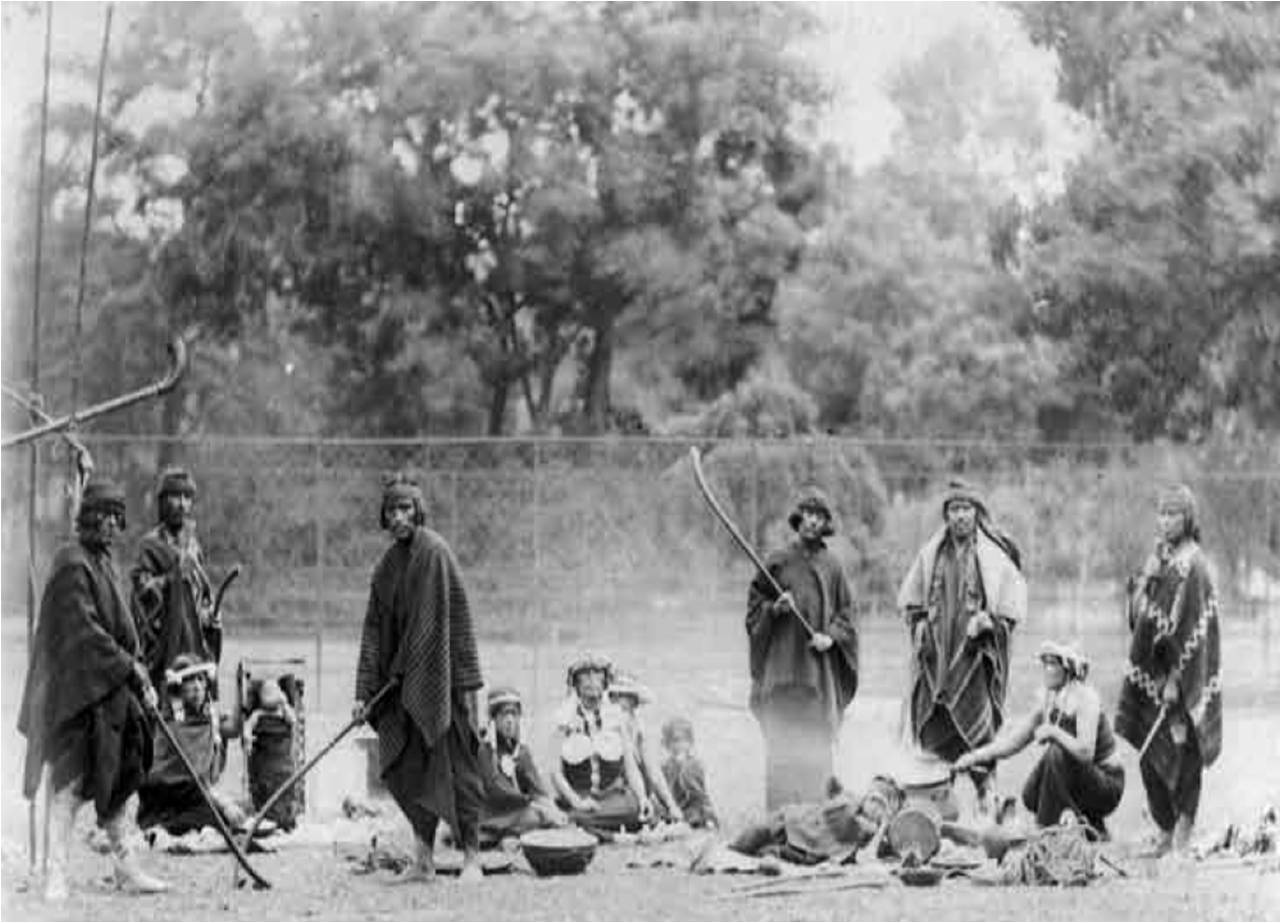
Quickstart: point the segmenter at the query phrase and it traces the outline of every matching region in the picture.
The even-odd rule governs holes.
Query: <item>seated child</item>
[[[529,830],[569,824],[568,818],[553,802],[552,797],[535,764],[530,749],[521,739],[522,699],[513,688],[499,688],[491,691],[488,698],[490,721],[482,736],[479,758],[483,783],[480,832],[482,849],[494,845],[508,837],[518,837]]]
[[[249,749],[248,769],[250,793],[256,810],[293,774],[298,762],[296,732],[299,722],[297,713],[278,681],[264,679],[254,684],[250,697],[251,712],[245,726]],[[279,800],[268,813],[267,819],[273,821],[286,831],[293,829],[302,806],[303,790],[301,783],[294,791]]]
[[[682,810],[670,790],[665,776],[650,749],[643,722],[639,713],[640,707],[652,701],[652,694],[631,674],[619,672],[608,688],[610,701],[622,711],[623,729],[628,739],[654,812],[665,820],[678,823],[685,820]]]
[[[193,658],[184,655],[176,658],[166,674],[166,687],[169,697],[167,725],[212,794],[223,819],[233,826],[244,822],[244,812],[233,800],[212,790],[226,766],[226,740],[239,735],[237,715],[221,715],[208,691],[217,667],[211,663],[196,663]],[[140,827],[160,826],[175,836],[215,824],[208,804],[165,735],[156,730],[152,768],[139,792],[138,820]]]
[[[666,722],[662,729],[662,744],[667,756],[662,765],[662,773],[675,804],[685,821],[695,828],[719,826],[707,788],[705,771],[701,761],[694,752],[694,732],[691,722],[681,716]]]

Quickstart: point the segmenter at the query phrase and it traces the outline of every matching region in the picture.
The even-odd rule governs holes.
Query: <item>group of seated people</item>
[[[482,811],[482,846],[538,828],[573,824],[607,838],[620,830],[634,831],[650,821],[686,822],[695,827],[715,826],[716,819],[708,793],[704,768],[695,753],[693,727],[687,719],[673,718],[662,727],[662,744],[667,757],[660,764],[647,744],[639,709],[653,698],[632,675],[617,674],[609,658],[588,654],[576,659],[567,670],[568,696],[555,713],[555,751],[557,758],[549,788],[536,768],[529,746],[521,740],[522,700],[515,690],[505,687],[489,692],[489,721],[482,738],[481,762],[485,796]]]
[[[241,829],[248,819],[244,806],[216,788],[227,764],[227,741],[244,736],[250,748],[252,765],[254,751],[271,749],[270,743],[280,737],[290,743],[297,718],[281,686],[274,679],[254,683],[247,721],[239,707],[224,713],[215,697],[216,667],[211,663],[199,663],[185,654],[176,658],[165,674],[165,696],[160,708],[168,728],[213,798],[212,808],[165,734],[156,733],[152,768],[139,791],[138,822],[141,829],[161,828],[175,837],[216,824],[212,814],[215,807],[228,826]],[[260,834],[270,833],[279,825],[268,817],[257,827]],[[292,759],[280,770],[287,776],[293,769]]]

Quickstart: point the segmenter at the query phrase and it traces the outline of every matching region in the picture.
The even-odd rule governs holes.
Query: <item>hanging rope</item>
[[[74,336],[75,354],[72,383],[71,405],[73,410],[79,406],[82,370],[83,308],[86,283],[87,257],[95,192],[95,185],[98,156],[101,113],[113,10],[113,3],[106,3],[103,34],[97,81],[96,99],[93,119],[90,160],[86,188],[86,196],[80,253]]]

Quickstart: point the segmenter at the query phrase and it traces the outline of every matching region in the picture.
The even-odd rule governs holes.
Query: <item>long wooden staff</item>
[[[246,850],[258,827],[273,807],[325,756],[351,731],[366,722],[364,717],[352,717],[342,729],[310,759],[283,782],[266,800],[261,807],[245,826],[243,842]],[[370,715],[386,696],[400,684],[393,679],[383,686],[370,700],[365,707],[365,716]]]
[[[238,865],[243,868],[253,881],[256,889],[267,889],[271,887],[271,883],[255,870],[229,828],[205,781],[190,760],[174,733],[167,724],[157,708],[148,703],[147,707],[165,737],[178,756],[184,767],[195,783],[203,799],[212,813],[217,830],[230,849]]]
[[[691,447],[690,457],[695,478],[700,491],[712,512],[727,530],[736,544],[751,560],[760,574],[764,576],[775,593],[777,598],[783,596],[785,591],[770,572],[758,554],[742,535],[712,494],[702,471],[700,452],[697,447]],[[789,607],[811,639],[815,634],[814,629],[789,596]]]

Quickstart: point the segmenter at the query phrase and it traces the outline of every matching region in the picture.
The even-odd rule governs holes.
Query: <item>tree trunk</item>
[[[488,416],[487,435],[492,436],[502,436],[503,432],[511,382],[510,377],[504,376],[494,382],[492,386]]]
[[[588,365],[584,383],[584,397],[583,415],[590,433],[598,434],[605,432],[610,408],[610,380],[612,368],[614,321],[610,318],[602,321],[595,329],[595,339],[588,360]]]

